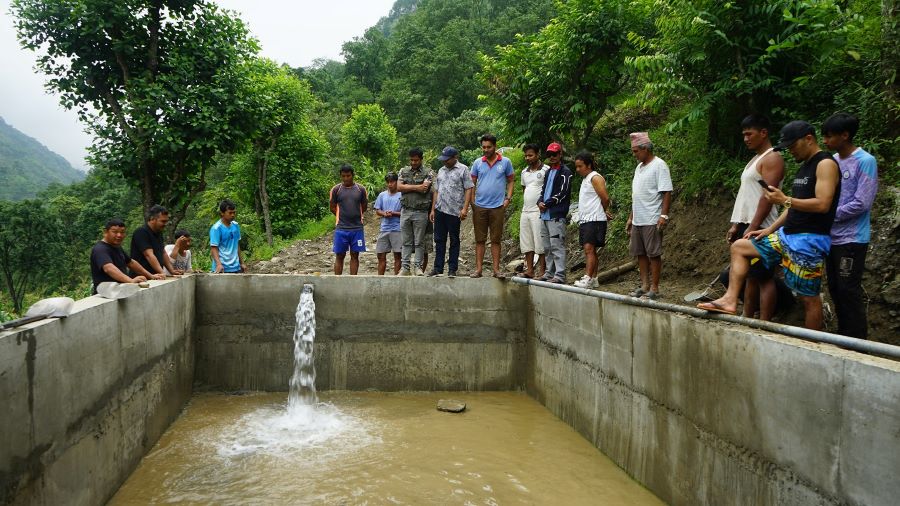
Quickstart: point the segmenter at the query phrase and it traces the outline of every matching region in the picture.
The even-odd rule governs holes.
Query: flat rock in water
[[[457,413],[464,411],[466,409],[466,405],[463,401],[448,399],[440,399],[437,404],[437,409],[441,411]]]

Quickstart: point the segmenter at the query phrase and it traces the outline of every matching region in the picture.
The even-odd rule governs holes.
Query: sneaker
[[[575,281],[574,286],[581,288],[596,288],[598,285],[597,280],[587,275],[583,275],[579,280]]]
[[[412,273],[410,269],[404,269],[406,270],[401,270],[400,276],[412,276]]]
[[[448,274],[448,278],[454,278],[457,276],[457,272],[455,271],[449,271]]]
[[[416,276],[424,276],[427,274],[421,268],[417,268],[416,271]]]
[[[441,272],[437,272],[439,271],[432,270],[426,275],[429,277],[434,277],[441,276],[444,274]]]

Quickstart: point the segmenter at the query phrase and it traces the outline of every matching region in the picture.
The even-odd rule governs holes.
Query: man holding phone
[[[424,255],[427,250],[425,244],[432,202],[434,172],[423,165],[424,154],[421,148],[414,148],[409,151],[409,165],[401,169],[398,176],[398,189],[401,193],[401,208],[400,221],[402,242],[401,269],[401,275],[408,276],[413,274],[410,258],[415,251],[415,275],[424,276]]]
[[[752,114],[742,119],[741,126],[744,143],[755,155],[747,164],[741,174],[741,183],[735,202],[731,218],[731,226],[726,235],[726,241],[730,244],[751,232],[771,226],[778,217],[778,208],[766,198],[766,189],[770,186],[780,189],[784,175],[784,160],[779,152],[774,151],[769,135],[770,123],[767,117],[757,114]],[[754,317],[758,308],[760,320],[769,320],[773,317],[776,305],[777,289],[774,277],[775,267],[768,268],[758,259],[753,259],[751,264],[744,290],[743,316]]]

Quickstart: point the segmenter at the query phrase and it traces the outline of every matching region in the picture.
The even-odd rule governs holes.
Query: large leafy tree
[[[59,95],[63,107],[77,110],[79,117],[96,139],[90,150],[93,164],[113,169],[140,186],[144,210],[158,202],[176,211],[171,225],[176,226],[191,201],[205,186],[205,172],[217,152],[232,150],[245,134],[244,113],[242,64],[258,50],[241,21],[208,0],[14,0],[12,4],[18,36],[23,47],[39,52],[37,67],[50,77],[46,88]]]
[[[2,275],[2,285],[12,301],[14,312],[22,313],[24,297],[42,277],[46,266],[57,260],[57,254],[61,246],[60,236],[50,213],[40,200],[25,200],[20,202],[0,201],[0,215],[4,216],[0,224],[0,275]]]
[[[484,97],[488,115],[499,118],[504,123],[506,133],[513,139],[520,142],[531,141],[568,140],[578,147],[582,147],[593,132],[597,121],[609,107],[610,99],[624,87],[628,80],[625,65],[625,57],[635,54],[627,36],[646,27],[649,13],[648,2],[621,0],[573,0],[568,2],[558,1],[556,7],[558,15],[536,34],[520,37],[512,44],[500,48],[496,57],[484,56],[479,77],[490,92]]]
[[[399,150],[396,130],[390,123],[383,109],[378,104],[364,104],[356,107],[353,111],[350,118],[342,127],[342,136],[343,142],[348,151],[358,162],[360,179],[366,184],[372,186],[380,184],[380,176],[386,171],[395,167],[398,162],[398,154]]]
[[[631,102],[657,109],[683,100],[690,104],[671,126],[678,127],[685,122],[703,119],[708,120],[711,141],[736,151],[740,138],[734,134],[734,125],[748,112],[757,111],[784,116],[815,95],[821,100],[814,77],[834,63],[834,58],[859,57],[846,45],[849,34],[858,29],[859,18],[841,6],[848,3],[835,0],[734,0],[727,2],[712,0],[655,1],[657,12],[655,33],[649,36],[634,34],[631,38],[644,54],[629,59],[629,65],[640,77],[643,87]]]
[[[251,155],[257,179],[258,200],[262,214],[267,243],[272,245],[273,237],[268,187],[267,183],[269,162],[272,155],[289,137],[299,135],[306,130],[301,129],[307,122],[314,100],[307,83],[294,76],[288,68],[283,68],[268,60],[258,60],[252,64],[250,84],[247,94],[247,99],[251,104],[250,110],[253,126],[253,132],[250,138],[251,144]],[[294,160],[299,164],[305,160]]]

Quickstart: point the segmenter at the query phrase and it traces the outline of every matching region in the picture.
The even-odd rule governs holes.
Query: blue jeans
[[[460,246],[460,231],[461,221],[459,217],[435,210],[434,233],[435,249],[434,272],[443,273],[445,258],[445,252],[448,235],[450,240],[449,251],[449,256],[447,260],[449,271],[455,273],[458,269],[458,262]]]

